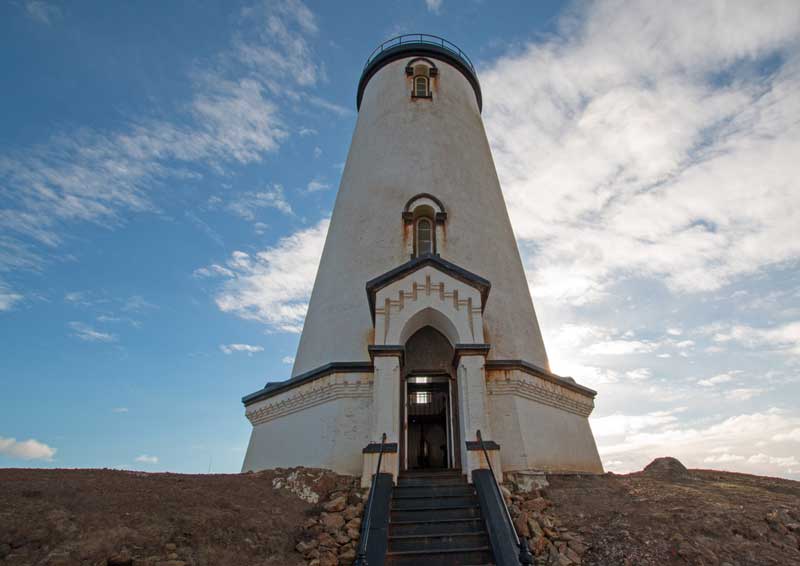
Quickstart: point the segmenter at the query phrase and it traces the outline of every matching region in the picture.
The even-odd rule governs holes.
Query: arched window
[[[430,97],[429,88],[429,78],[423,75],[419,75],[414,78],[414,97]]]
[[[430,219],[425,217],[417,219],[416,230],[416,247],[417,257],[427,254],[432,254],[434,251],[434,242],[433,225]]]

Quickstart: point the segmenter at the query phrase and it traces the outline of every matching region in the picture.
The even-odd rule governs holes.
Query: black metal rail
[[[451,42],[439,36],[428,34],[404,34],[385,41],[374,50],[367,59],[365,65],[365,69],[377,57],[384,51],[401,45],[414,44],[422,44],[433,45],[446,50],[452,53],[462,60],[474,74],[475,70],[474,65],[464,51]]]
[[[376,485],[381,468],[382,460],[387,435],[383,432],[381,440],[376,471],[373,476],[365,514],[361,527],[361,533],[359,545],[356,558],[352,566],[368,566],[367,555],[367,546],[371,523],[372,505],[376,489]]]
[[[533,558],[528,545],[527,539],[523,537],[519,537],[510,514],[509,510],[504,498],[492,466],[491,460],[482,438],[481,431],[477,430],[476,434],[478,441],[486,459],[498,497],[502,504],[505,514],[507,520],[514,537],[515,542],[519,550],[518,558],[520,565],[527,566],[533,564]]]

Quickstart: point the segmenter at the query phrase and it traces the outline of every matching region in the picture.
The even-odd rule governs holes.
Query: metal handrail
[[[451,42],[441,37],[429,34],[404,34],[392,38],[385,41],[376,48],[369,56],[365,64],[365,68],[379,55],[385,50],[402,45],[409,44],[425,44],[438,46],[451,52],[459,57],[469,68],[474,73],[475,69],[473,64],[467,55],[457,46]]]
[[[476,435],[481,448],[488,464],[489,468],[497,494],[502,503],[504,511],[519,551],[518,559],[521,565],[533,565],[533,558],[528,545],[527,539],[519,536],[514,525],[510,512],[506,503],[494,472],[493,467],[479,429],[477,430]]]
[[[365,515],[361,527],[361,535],[357,555],[355,560],[352,566],[368,566],[366,554],[370,525],[371,521],[372,507],[377,480],[380,473],[385,442],[387,437],[386,433],[382,434],[376,471],[372,478],[372,482]]]

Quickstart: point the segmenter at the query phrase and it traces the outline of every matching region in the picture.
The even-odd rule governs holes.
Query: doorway
[[[451,422],[450,385],[448,376],[413,376],[406,380],[406,405],[407,440],[406,447],[407,469],[411,470],[426,469],[442,469],[452,467],[452,457],[451,453],[452,437],[449,423]]]
[[[459,468],[458,431],[454,425],[457,421],[457,401],[452,369],[453,347],[444,335],[431,326],[424,326],[412,335],[405,343],[405,360],[401,395],[403,400],[401,414],[401,467],[407,470]]]

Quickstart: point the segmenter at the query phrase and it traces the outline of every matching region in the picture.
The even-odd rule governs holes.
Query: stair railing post
[[[492,463],[482,438],[481,431],[477,429],[476,436],[486,459],[498,497],[502,503],[505,514],[509,524],[517,546],[519,550],[518,559],[522,566],[528,566],[533,564],[533,558],[529,548],[527,540],[523,537],[519,537],[509,511],[493,469]]]
[[[386,433],[382,434],[376,471],[372,478],[371,486],[367,504],[366,511],[361,527],[361,535],[357,554],[352,566],[368,566],[367,555],[366,557],[369,533],[371,522],[372,507],[377,480],[380,473],[385,442],[387,437]]]

